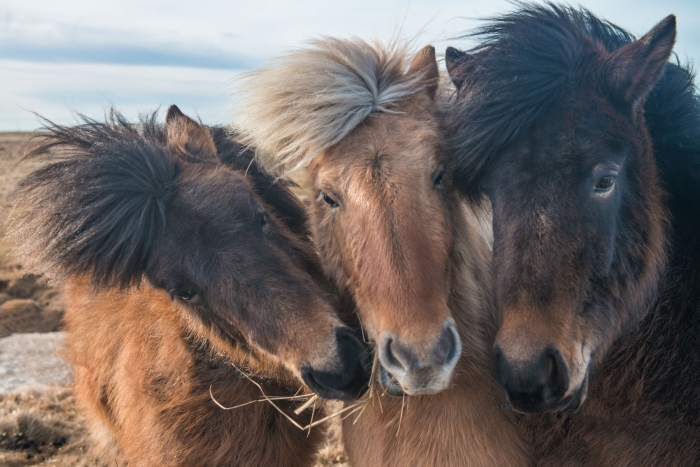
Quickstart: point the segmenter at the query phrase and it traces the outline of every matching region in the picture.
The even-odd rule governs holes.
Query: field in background
[[[20,161],[21,146],[29,136],[24,133],[0,133],[0,465],[7,467],[39,466],[86,467],[113,467],[113,461],[96,459],[91,453],[83,418],[76,410],[70,387],[70,370],[60,358],[60,320],[64,311],[59,289],[49,287],[44,277],[26,274],[19,262],[14,259],[8,243],[1,240],[5,233],[3,225],[9,209],[4,199],[16,182],[36,166],[34,161]],[[326,446],[320,453],[316,466],[346,466],[340,442],[339,426],[331,426]]]

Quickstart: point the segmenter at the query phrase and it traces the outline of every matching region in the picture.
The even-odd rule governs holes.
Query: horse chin
[[[542,401],[535,403],[526,403],[529,401],[520,401],[514,400],[509,397],[510,407],[516,412],[524,414],[541,413],[577,413],[587,398],[589,377],[586,375],[581,384],[577,389],[561,399],[555,402],[549,403]]]
[[[378,364],[378,375],[377,379],[380,386],[385,393],[391,396],[400,397],[406,395],[405,391],[403,389],[400,384],[383,366],[384,365]]]

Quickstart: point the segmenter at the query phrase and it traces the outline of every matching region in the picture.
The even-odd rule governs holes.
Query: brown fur
[[[350,416],[343,424],[345,449],[354,466],[484,466],[530,466],[529,454],[516,426],[513,412],[503,407],[506,401],[493,378],[490,363],[490,344],[495,333],[495,324],[492,320],[494,304],[489,292],[491,286],[490,263],[490,250],[480,231],[478,214],[456,197],[452,197],[449,214],[454,232],[455,243],[450,255],[451,263],[449,307],[457,322],[463,344],[462,356],[457,365],[449,388],[435,395],[398,397],[382,396],[382,389],[377,389],[372,401],[359,418]]]
[[[675,467],[700,465],[700,281],[700,103],[692,72],[671,59],[676,32],[676,18],[670,14],[639,40],[586,10],[549,4],[521,4],[515,12],[496,18],[479,31],[482,44],[466,54],[448,48],[448,69],[467,93],[453,108],[454,159],[464,194],[486,193],[493,205],[495,287],[501,321],[494,351],[495,373],[515,409],[522,411],[521,424],[541,466],[584,466]]]
[[[444,139],[438,69],[433,47],[424,47],[409,64],[404,52],[353,41],[330,40],[314,42],[309,50],[299,50],[280,58],[271,66],[250,74],[240,90],[245,104],[238,108],[236,128],[247,136],[244,140],[261,148],[257,155],[268,170],[284,174],[306,167],[313,193],[312,230],[327,276],[332,279],[347,302],[355,302],[366,337],[377,344],[379,382],[373,389],[373,399],[355,422],[357,414],[346,419],[342,430],[350,463],[361,467],[379,465],[462,466],[529,465],[529,457],[510,412],[496,407],[503,401],[490,370],[489,350],[495,333],[489,269],[490,251],[482,217],[489,217],[480,204],[465,205],[451,187],[449,174],[444,172]],[[393,384],[382,378],[382,370],[399,349],[407,356],[402,363],[411,368]],[[446,347],[445,331],[455,327],[463,344],[461,353],[437,353]],[[397,391],[407,393],[405,410],[401,416],[402,398],[388,395]],[[370,98],[376,89],[382,90],[385,101]],[[299,71],[290,79],[289,70]],[[356,110],[356,102],[367,104]],[[382,354],[396,342],[396,348]],[[311,56],[319,59],[310,65]]]
[[[87,416],[93,436],[113,455],[115,439],[121,449],[119,456],[129,460],[129,466],[181,465],[294,466],[310,465],[323,437],[323,429],[314,428],[310,435],[296,428],[268,403],[258,403],[228,411],[221,410],[210,398],[209,387],[218,402],[226,406],[233,406],[260,398],[260,391],[231,365],[231,361],[263,385],[268,396],[291,396],[297,391],[299,384],[289,372],[266,359],[257,357],[240,348],[229,349],[226,356],[192,335],[191,323],[184,319],[166,292],[154,288],[145,282],[141,286],[123,292],[115,289],[95,292],[82,280],[71,280],[66,285],[66,357],[74,367],[74,387],[76,400]],[[302,425],[309,423],[310,410],[297,417],[286,403],[278,403]]]

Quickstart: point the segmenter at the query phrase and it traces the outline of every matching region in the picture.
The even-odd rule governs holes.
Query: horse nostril
[[[358,334],[351,329],[343,327],[337,330],[336,335],[339,351],[343,365],[346,367],[346,372],[352,370],[360,373],[367,373],[367,378],[370,375],[373,362],[373,357],[370,349],[366,343],[360,338]]]
[[[360,397],[368,387],[369,380],[371,373],[371,356],[368,346],[348,327],[338,327],[336,331],[337,353],[332,360],[332,363],[325,368],[315,368],[307,366],[300,369],[301,376],[308,387],[322,397],[328,399],[334,399],[351,400]]]
[[[451,324],[445,328],[442,335],[434,356],[436,362],[448,367],[454,365],[458,359],[461,353],[461,340],[455,325]]]
[[[352,329],[344,327],[340,327],[336,332],[336,337],[341,348],[348,344],[354,351],[358,352],[364,352],[367,347],[366,345]]]
[[[520,360],[509,360],[500,346],[496,345],[493,349],[492,356],[495,375],[498,382],[506,391],[511,402],[517,409],[528,412],[539,411],[560,401],[568,389],[568,371],[561,354],[556,348],[549,346],[532,358]]]
[[[396,342],[394,339],[389,338],[387,340],[383,350],[384,350],[384,364],[390,371],[392,368],[401,370],[406,371],[407,369],[401,361],[397,359],[392,349],[392,345]]]
[[[545,356],[547,363],[546,379],[545,379],[543,399],[548,403],[556,402],[564,395],[568,388],[568,373],[564,362],[560,352],[556,348],[548,347],[545,351]]]

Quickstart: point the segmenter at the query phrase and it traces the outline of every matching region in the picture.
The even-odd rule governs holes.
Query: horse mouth
[[[378,382],[384,393],[389,395],[399,397],[406,395],[406,394],[399,382],[387,371],[380,362],[378,365],[378,374],[377,378]]]
[[[562,400],[562,407],[557,411],[562,412],[577,413],[583,403],[587,399],[588,386],[588,382],[589,378],[586,374],[582,383],[576,391],[570,396]]]
[[[549,403],[542,401],[534,405],[525,403],[521,400],[515,399],[506,393],[506,395],[510,403],[509,408],[511,408],[516,412],[524,414],[539,413],[577,413],[587,397],[589,380],[589,376],[587,374],[580,386],[572,393],[555,402]]]

